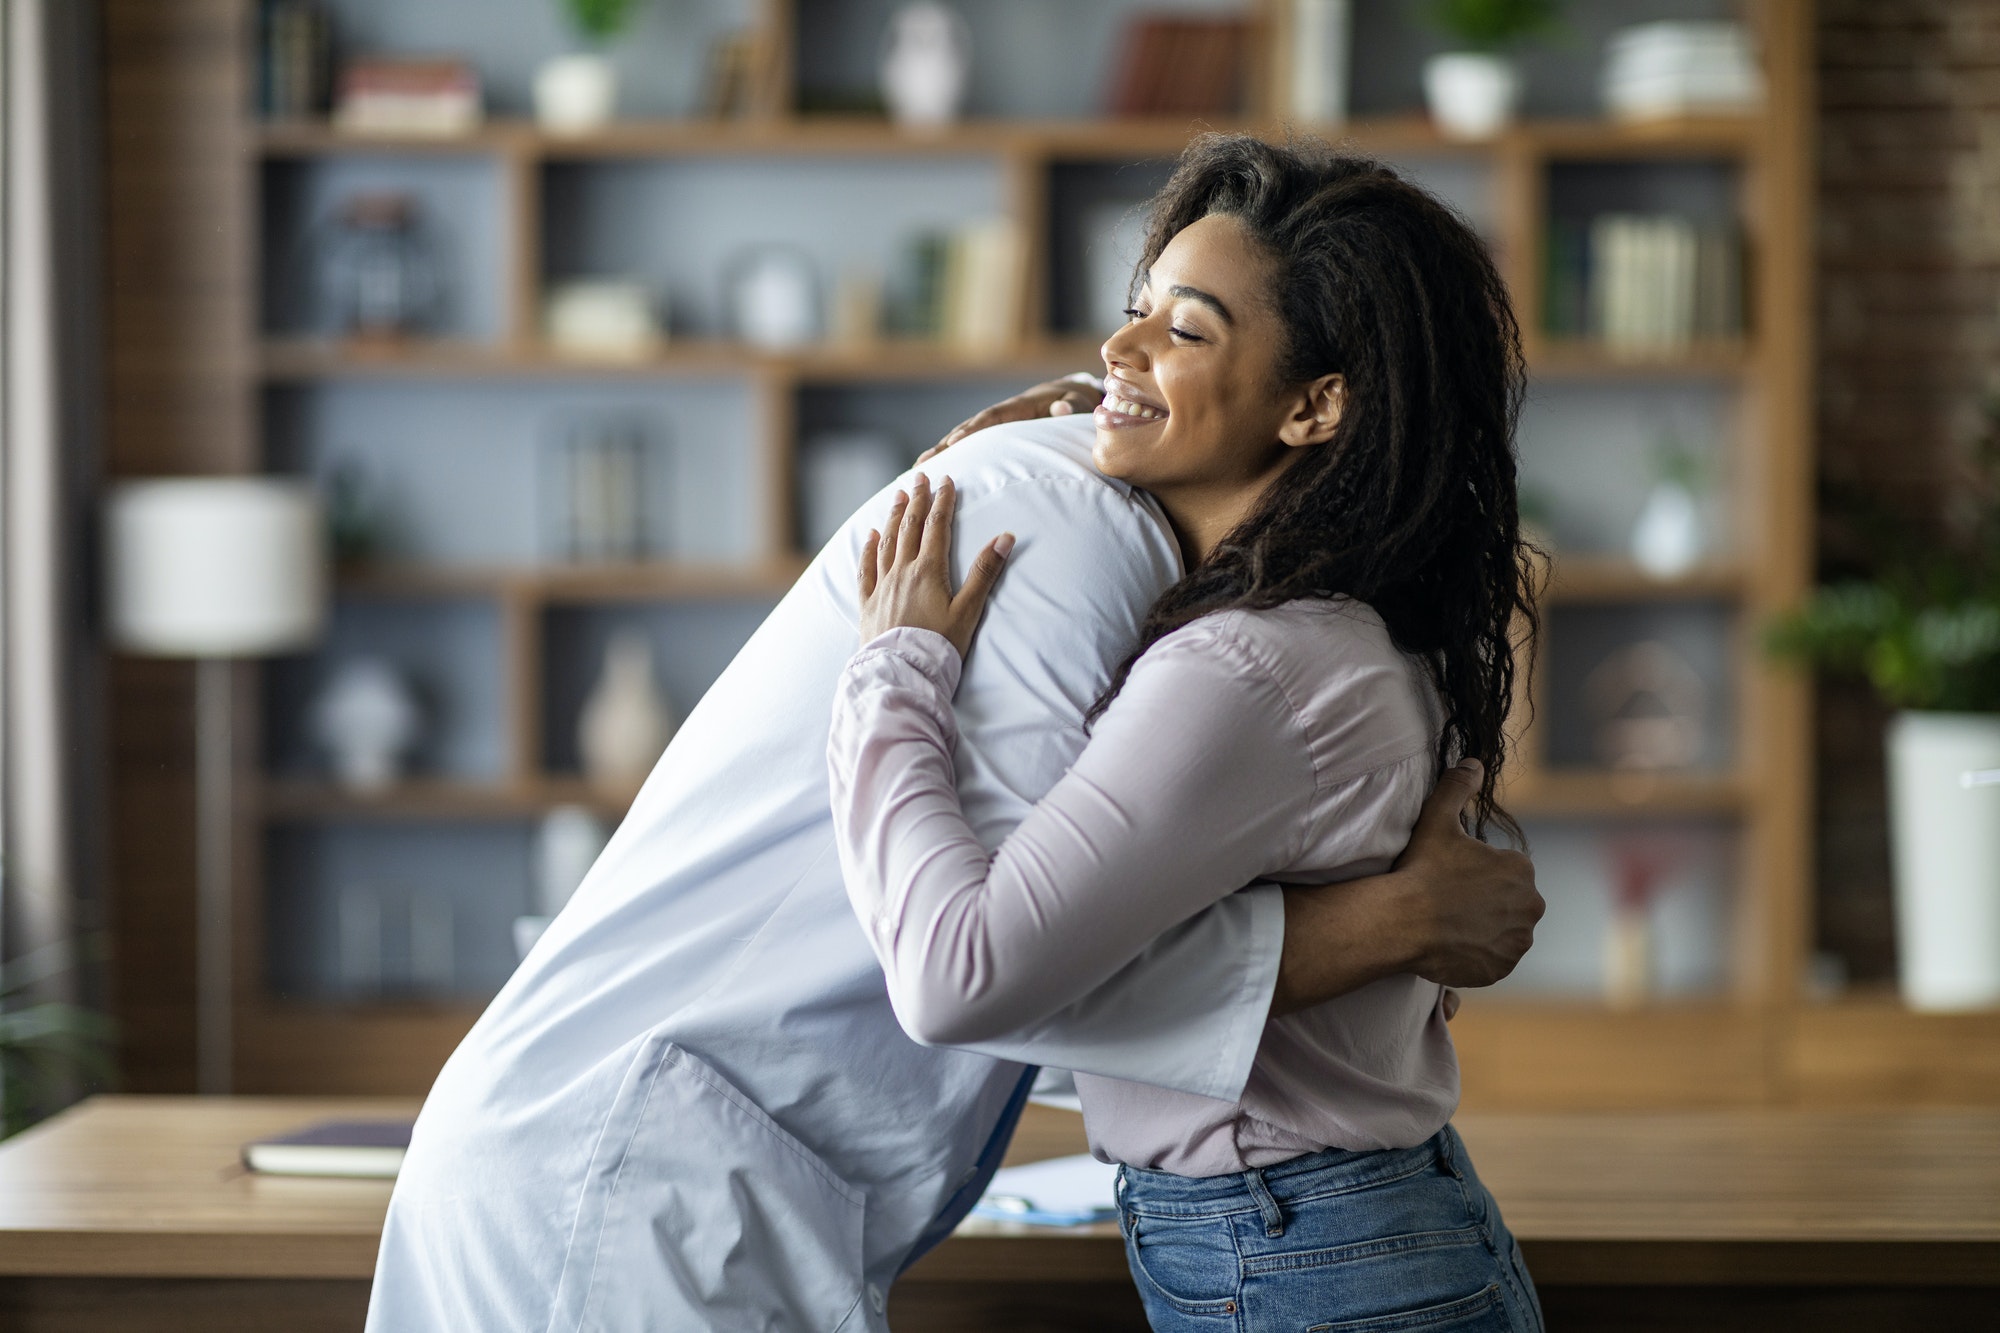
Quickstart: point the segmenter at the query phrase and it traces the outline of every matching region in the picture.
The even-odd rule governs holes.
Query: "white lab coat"
[[[1273,887],[1241,892],[1165,934],[1098,992],[1035,1028],[976,1051],[921,1047],[898,1028],[879,969],[842,888],[831,822],[825,753],[835,678],[857,645],[854,569],[862,536],[886,511],[886,492],[835,538],[691,714],[584,884],[442,1070],[424,1108],[387,1217],[368,1323],[369,1330],[885,1330],[884,1295],[895,1275],[964,1215],[1003,1151],[1035,1062],[1234,1100],[1246,1079],[1264,1024],[1282,940],[1282,903]],[[1095,473],[1086,418],[1028,423],[981,433],[926,468],[960,485],[959,574],[985,537],[1009,529],[1020,537],[960,687],[959,781],[969,821],[994,846],[1069,766],[1084,742],[1081,718],[1179,562],[1171,532],[1149,499]]]

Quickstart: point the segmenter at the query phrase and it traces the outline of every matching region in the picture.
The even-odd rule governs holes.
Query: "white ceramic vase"
[[[374,658],[360,658],[340,666],[312,706],[310,723],[315,739],[329,755],[337,782],[353,791],[376,792],[391,785],[401,776],[404,757],[418,737],[422,713],[408,684],[390,663]]]
[[[963,19],[946,5],[929,0],[922,0],[899,8],[890,21],[880,72],[881,90],[893,121],[909,129],[931,129],[948,125],[957,118],[963,103],[970,72],[970,41]]]
[[[643,781],[665,748],[674,728],[669,706],[654,682],[651,644],[644,634],[633,629],[616,632],[608,645],[602,673],[582,709],[578,733],[579,749],[585,773],[593,782],[611,789],[627,789]]]
[[[536,861],[533,907],[540,916],[552,918],[559,913],[587,875],[608,842],[609,833],[602,820],[588,807],[566,803],[550,809],[541,822],[536,841]]]
[[[1656,578],[1671,578],[1687,573],[1702,559],[1705,533],[1698,499],[1684,483],[1663,479],[1650,492],[1631,536],[1631,555],[1642,570]]]
[[[538,122],[543,129],[559,133],[582,133],[602,127],[612,119],[616,106],[618,74],[607,56],[597,53],[573,53],[551,59],[539,68],[533,79],[533,98]]]
[[[1423,79],[1430,112],[1441,133],[1455,139],[1476,140],[1492,138],[1511,122],[1520,98],[1521,82],[1517,68],[1504,57],[1485,53],[1451,53],[1434,56],[1425,65]]]
[[[1959,1010],[2000,1005],[2000,786],[1967,786],[1967,773],[2000,768],[2000,715],[1909,711],[1898,714],[1889,725],[1887,746],[1899,969],[1903,999],[1914,1010]]]

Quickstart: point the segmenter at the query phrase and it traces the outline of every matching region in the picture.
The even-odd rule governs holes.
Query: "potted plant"
[[[1432,57],[1424,68],[1424,86],[1432,118],[1446,136],[1464,139],[1483,139],[1493,136],[1510,123],[1519,100],[1521,84],[1518,69],[1503,52],[1523,41],[1555,28],[1559,19],[1561,0],[1428,0],[1432,22],[1458,44],[1458,49]]]
[[[533,93],[538,122],[547,130],[576,134],[601,127],[613,117],[617,92],[617,72],[602,47],[626,31],[637,8],[637,0],[563,0],[570,19],[593,49],[559,56],[542,65],[534,78]]]
[[[0,1139],[27,1128],[74,1098],[79,1084],[103,1087],[114,1081],[110,1058],[111,1026],[103,1015],[64,1002],[33,999],[27,992],[31,982],[18,976],[19,960],[15,976],[0,975]]]
[[[1956,495],[1960,503],[1936,539],[1913,542],[1904,525],[1853,498],[1844,505],[1874,549],[1873,576],[1823,585],[1802,608],[1774,626],[1770,644],[1780,654],[1864,677],[1895,710],[1886,739],[1900,987],[1913,1009],[1948,1010],[2000,1005],[2000,786],[1980,779],[2000,767],[2000,396],[1987,402],[1987,426]]]

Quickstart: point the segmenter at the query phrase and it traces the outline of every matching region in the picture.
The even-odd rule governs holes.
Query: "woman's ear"
[[[1300,392],[1292,411],[1280,428],[1279,441],[1286,446],[1297,448],[1325,444],[1335,434],[1343,413],[1345,401],[1345,379],[1340,374],[1330,374],[1309,382]]]

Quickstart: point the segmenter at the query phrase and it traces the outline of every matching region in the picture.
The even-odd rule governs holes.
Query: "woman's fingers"
[[[902,520],[910,499],[907,492],[900,490],[896,493],[878,545],[878,573],[886,575],[894,565],[898,542],[902,528]]]
[[[864,601],[873,596],[878,580],[877,564],[880,533],[876,530],[871,530],[864,542],[858,566],[859,593]]]
[[[979,613],[990,595],[1016,540],[1012,533],[1003,533],[989,542],[974,559],[965,582],[951,604],[954,615],[969,627],[976,626]]]
[[[911,485],[911,498],[903,516],[903,530],[898,539],[898,563],[913,563],[922,555],[922,544],[926,521],[933,507],[934,497],[928,477],[919,472]]]
[[[940,479],[921,537],[921,546],[916,555],[928,558],[930,563],[941,571],[945,569],[950,553],[951,525],[955,510],[956,497],[955,486],[950,477]]]

